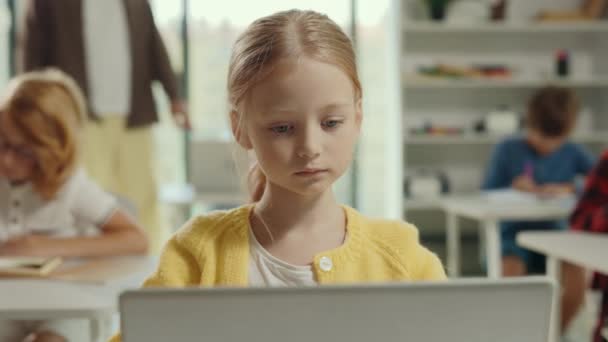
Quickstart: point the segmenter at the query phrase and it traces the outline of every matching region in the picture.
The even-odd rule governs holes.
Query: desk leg
[[[547,255],[546,260],[547,275],[552,279],[556,280],[556,285],[555,294],[553,298],[552,308],[550,316],[549,342],[558,342],[560,339],[560,330],[561,302],[562,293],[561,280],[561,276],[560,261]]]
[[[112,315],[100,317],[98,318],[94,318],[90,320],[90,334],[91,342],[105,342],[109,338],[111,333],[110,330],[112,319]]]
[[[447,225],[446,235],[447,257],[447,272],[450,277],[456,277],[460,276],[460,231],[458,223],[458,217],[451,212],[447,211],[446,213]]]
[[[500,234],[498,222],[495,220],[485,220],[484,223],[486,243],[487,272],[489,278],[498,278],[502,276],[501,250],[500,243]]]

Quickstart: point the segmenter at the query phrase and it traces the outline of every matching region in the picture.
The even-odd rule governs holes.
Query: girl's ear
[[[360,98],[356,100],[355,107],[355,113],[356,125],[359,132],[360,132],[362,123],[363,116],[362,109],[362,99]]]
[[[240,114],[235,110],[231,110],[230,115],[231,127],[233,135],[238,144],[245,149],[248,150],[252,149],[252,145],[246,131],[244,128],[243,122]]]

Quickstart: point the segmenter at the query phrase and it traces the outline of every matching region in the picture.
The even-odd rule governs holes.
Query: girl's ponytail
[[[266,183],[266,177],[259,165],[256,161],[249,169],[247,180],[247,184],[250,196],[250,202],[252,203],[257,202],[261,199],[265,189]]]

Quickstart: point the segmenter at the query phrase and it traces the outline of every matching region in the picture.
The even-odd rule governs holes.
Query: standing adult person
[[[152,128],[158,118],[151,87],[153,81],[160,81],[171,102],[171,110],[177,125],[183,129],[189,129],[190,125],[184,103],[180,98],[176,76],[172,70],[167,52],[155,24],[148,0],[63,0],[59,1],[29,0],[26,6],[26,14],[22,33],[20,66],[25,71],[53,66],[60,69],[74,78],[88,98],[89,119],[84,132],[85,144],[82,155],[85,166],[90,175],[107,190],[127,197],[136,205],[140,221],[149,234],[152,251],[158,250],[165,232],[160,228],[154,163],[155,159]]]

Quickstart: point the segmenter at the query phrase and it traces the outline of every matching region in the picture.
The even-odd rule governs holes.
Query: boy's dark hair
[[[562,137],[570,133],[575,124],[577,115],[579,110],[579,100],[576,94],[571,89],[557,86],[547,86],[538,90],[533,96],[528,104],[527,123],[528,128],[536,130],[543,135],[549,137]]]

